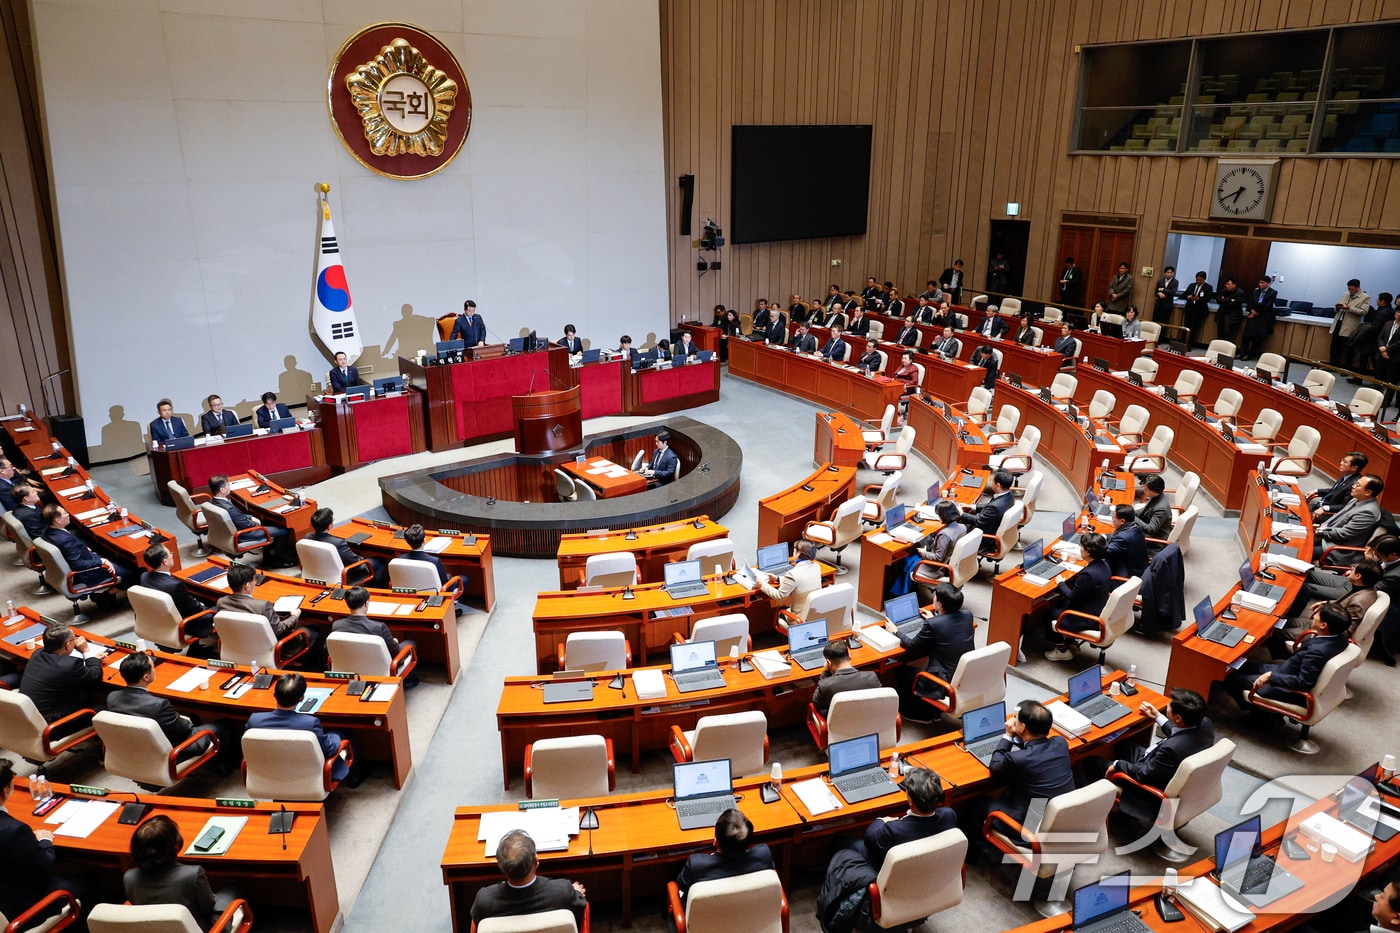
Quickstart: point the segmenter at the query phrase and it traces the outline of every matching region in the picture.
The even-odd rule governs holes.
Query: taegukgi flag
[[[343,266],[326,196],[330,188],[329,184],[321,183],[317,186],[319,203],[322,209],[317,271],[311,297],[311,322],[317,336],[328,352],[328,358],[333,360],[335,353],[344,352],[352,364],[362,353],[363,347]]]

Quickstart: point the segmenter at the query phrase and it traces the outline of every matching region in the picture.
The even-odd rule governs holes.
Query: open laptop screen
[[[697,641],[670,646],[671,664],[673,673],[678,673],[716,667],[716,646],[714,641]]]
[[[1076,516],[1072,515],[1068,515],[1062,522],[1062,538],[1069,539],[1077,534]]]
[[[885,616],[888,620],[897,625],[902,622],[910,620],[918,616],[919,612],[918,595],[915,591],[898,596],[885,602],[884,606]]]
[[[1239,575],[1242,587],[1246,590],[1255,582],[1255,575],[1252,569],[1251,562],[1247,559],[1239,566]]]
[[[1224,879],[1228,871],[1262,853],[1260,842],[1261,832],[1261,821],[1258,815],[1216,834],[1214,844],[1214,851],[1217,877]]]
[[[1197,626],[1198,630],[1202,630],[1211,625],[1215,618],[1215,614],[1213,604],[1213,600],[1210,596],[1206,596],[1193,608],[1193,616]]]
[[[757,552],[757,564],[760,569],[770,567],[779,566],[789,561],[789,544],[785,541],[759,548]]]
[[[1073,675],[1068,679],[1068,700],[1071,707],[1077,706],[1080,702],[1102,693],[1102,676],[1099,666],[1095,664],[1081,673]]]
[[[668,587],[698,582],[702,579],[701,563],[699,559],[668,563],[663,566],[664,584]]]
[[[964,742],[970,744],[1004,730],[1006,722],[1005,703],[1002,701],[967,712],[963,718]]]
[[[1033,567],[1042,560],[1044,552],[1044,544],[1043,539],[1038,539],[1025,545],[1023,552],[1023,557],[1022,566],[1029,568]]]
[[[797,624],[790,626],[788,634],[790,652],[796,652],[819,645],[823,645],[828,639],[828,628],[825,620]]]
[[[1083,886],[1074,892],[1073,907],[1073,925],[1076,930],[1095,921],[1126,909],[1130,894],[1131,880],[1129,870]]]
[[[699,762],[677,763],[673,771],[673,782],[674,796],[678,799],[732,792],[731,763],[729,759],[715,759]]]
[[[833,776],[863,769],[879,762],[879,734],[869,734],[848,740],[831,743],[829,747],[829,772]]]
[[[905,522],[906,516],[906,506],[901,503],[893,506],[886,511],[885,526],[887,531],[897,527]]]

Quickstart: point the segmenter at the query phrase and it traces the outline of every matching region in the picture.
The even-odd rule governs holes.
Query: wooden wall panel
[[[658,0],[661,8],[667,176],[696,173],[696,220],[727,221],[729,127],[735,123],[871,123],[874,127],[868,232],[865,236],[725,247],[722,270],[697,276],[692,238],[670,237],[673,317],[707,315],[715,302],[747,310],[756,297],[821,296],[830,281],[858,290],[869,273],[916,292],[955,257],[965,258],[974,291],[984,284],[990,221],[1003,218],[1006,201],[1019,201],[1031,228],[1026,293],[1049,299],[1059,272],[1058,227],[1064,211],[1132,215],[1139,220],[1133,267],[1160,265],[1172,219],[1206,219],[1215,160],[1210,157],[1069,156],[1068,149],[1079,71],[1078,44],[1178,38],[1400,18],[1400,0],[1000,0]],[[1283,159],[1274,221],[1286,225],[1370,230],[1394,228],[1400,184],[1391,185],[1392,159]]]

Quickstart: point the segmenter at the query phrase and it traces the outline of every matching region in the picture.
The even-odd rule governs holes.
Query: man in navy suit
[[[675,481],[679,466],[679,458],[669,447],[669,432],[662,430],[655,437],[655,451],[649,464],[643,466],[642,472],[647,478],[656,480],[658,485],[667,485]]]
[[[809,333],[806,323],[799,323],[796,328],[791,338],[788,342],[788,346],[800,353],[810,353],[816,351],[816,338]]]
[[[780,310],[777,314],[772,316],[768,325],[762,329],[765,339],[768,343],[781,346],[786,342],[788,330],[786,313]],[[755,333],[759,333],[760,329],[755,323]]]
[[[0,912],[8,918],[17,918],[53,891],[65,890],[82,900],[84,918],[94,900],[84,886],[80,886],[54,875],[52,870],[55,860],[52,831],[45,829],[36,830],[8,813],[5,807],[13,792],[14,772],[12,763],[7,759],[0,759]]]
[[[1244,705],[1249,705],[1245,698],[1251,688],[1255,688],[1259,696],[1290,703],[1302,702],[1300,693],[1313,691],[1327,661],[1347,648],[1350,618],[1345,608],[1337,602],[1328,602],[1317,608],[1313,624],[1316,634],[1294,645],[1294,654],[1283,661],[1264,663],[1248,660],[1237,669],[1228,672],[1223,682],[1225,688]]]
[[[992,494],[990,499],[975,515],[965,514],[958,519],[964,524],[971,526],[976,532],[985,535],[996,535],[1005,512],[1015,504],[1015,498],[1011,491],[1013,484],[1013,477],[1007,471],[997,470],[991,477]],[[984,538],[980,550],[989,552],[995,550],[997,546],[995,539]]]
[[[236,426],[239,422],[238,416],[232,411],[225,409],[220,395],[215,394],[209,396],[206,401],[209,410],[201,416],[201,428],[205,434],[222,434],[230,427]]]
[[[454,340],[463,340],[465,348],[471,348],[486,341],[486,331],[483,318],[476,310],[476,303],[469,299],[464,302],[463,311],[455,321],[449,339]]]
[[[365,558],[358,554],[346,540],[330,533],[330,529],[334,523],[334,515],[331,509],[322,507],[313,512],[311,519],[313,533],[307,536],[309,540],[330,545],[335,548],[343,566],[347,568],[360,561],[367,561],[369,565],[368,569],[362,567],[357,569],[351,580],[365,586],[387,587],[386,564],[377,558]]]
[[[927,657],[922,670],[944,681],[950,680],[962,656],[975,648],[973,615],[963,607],[964,593],[947,581],[934,587],[933,614],[926,617],[917,631],[909,635],[903,634],[887,619],[885,627],[897,636],[908,660]],[[895,669],[903,718],[923,722],[931,721],[938,712],[917,698],[914,691],[919,669],[907,663]],[[922,691],[924,695],[941,698],[946,695],[946,690],[936,687]]]
[[[184,760],[204,754],[209,748],[211,740],[219,744],[218,756],[227,764],[237,760],[225,746],[228,734],[222,727],[211,724],[197,727],[195,721],[178,713],[168,699],[150,694],[149,687],[154,681],[154,665],[150,655],[143,652],[134,652],[123,658],[119,667],[119,672],[127,686],[108,695],[106,708],[112,712],[141,717],[155,721],[173,748],[190,739],[198,732],[209,734],[206,738],[192,744],[181,752],[179,759]]]
[[[428,563],[436,568],[441,586],[449,581],[449,574],[441,560],[437,555],[422,549],[426,536],[425,530],[421,524],[414,524],[405,529],[404,540],[411,550],[402,557]],[[460,577],[464,589],[468,579],[464,574]]]
[[[1081,536],[1080,545],[1088,564],[1069,580],[1059,583],[1058,592],[1067,602],[1059,617],[1059,627],[1071,631],[1082,631],[1099,626],[1094,619],[1068,613],[1082,613],[1089,616],[1098,616],[1106,604],[1112,584],[1112,572],[1108,559],[1108,541],[1102,534],[1092,533]],[[1045,653],[1046,659],[1054,661],[1073,660],[1074,654],[1066,637],[1052,630],[1051,639],[1054,647]]]
[[[6,511],[12,511],[16,508],[17,502],[13,492],[17,469],[8,459],[0,457],[0,506]]]
[[[208,485],[212,504],[227,512],[236,529],[240,531],[260,525],[242,510],[230,497],[230,485],[228,476],[219,474],[211,477]],[[264,532],[269,536],[270,544],[267,566],[295,566],[297,562],[294,549],[294,543],[286,527],[271,525],[261,525]],[[258,539],[254,536],[244,536],[243,541],[250,542]]]
[[[360,378],[357,368],[349,364],[347,355],[342,351],[335,354],[334,360],[335,366],[329,371],[328,376],[332,394],[340,394],[345,392],[347,388],[363,384]]]
[[[42,537],[58,548],[69,567],[70,571],[77,573],[74,582],[78,587],[95,585],[108,579],[110,574],[117,576],[117,586],[126,588],[136,581],[136,569],[126,564],[117,564],[105,558],[100,557],[82,540],[67,529],[72,518],[64,508],[54,503],[43,506],[41,513],[46,527]],[[110,605],[115,602],[115,597],[107,593],[99,593],[93,597],[99,604]]]
[[[155,544],[147,548],[143,555],[143,561],[149,569],[141,574],[140,585],[165,593],[171,597],[177,612],[183,620],[210,612],[210,607],[190,593],[185,583],[171,574],[174,568],[173,554],[163,545]],[[187,633],[202,638],[210,638],[213,634],[213,620],[211,615],[190,621],[186,626]]]
[[[1137,523],[1136,510],[1130,504],[1120,504],[1114,508],[1113,522],[1115,529],[1108,542],[1108,560],[1113,576],[1142,576],[1148,564],[1148,550],[1143,530]]]
[[[715,825],[716,852],[696,853],[688,857],[677,878],[680,897],[684,903],[691,885],[698,882],[722,879],[775,868],[771,852],[768,846],[760,843],[749,847],[754,828],[752,822],[736,808],[731,808],[720,815]]]
[[[840,327],[832,326],[830,338],[823,347],[821,352],[824,359],[834,362],[844,362],[848,352],[848,344],[844,341]]]
[[[989,815],[1001,813],[1023,825],[1027,825],[1027,818],[1033,803],[1050,799],[1076,789],[1066,740],[1058,735],[1050,735],[1052,716],[1049,710],[1039,702],[1028,700],[1021,702],[1007,721],[1004,735],[993,752],[988,768],[994,781],[1005,787],[999,799],[979,798],[964,810],[965,825],[970,839],[981,841],[984,822]],[[1002,824],[1001,829],[1016,835],[1010,826]],[[985,852],[987,847],[983,843],[979,850]]]
[[[1004,336],[1010,327],[1003,316],[989,307],[977,329],[977,334],[995,339]]]
[[[253,713],[248,720],[247,729],[261,728],[308,731],[315,736],[326,759],[336,759],[332,767],[332,778],[353,788],[362,783],[367,769],[360,762],[350,745],[350,756],[355,762],[353,768],[338,756],[342,738],[336,733],[325,731],[317,716],[296,712],[306,694],[306,680],[301,674],[287,673],[279,677],[274,688],[275,710]]]
[[[920,336],[919,330],[915,327],[912,319],[908,318],[904,320],[902,328],[896,336],[895,341],[898,345],[909,347],[914,347],[919,344]]]
[[[566,349],[570,355],[579,354],[583,353],[583,347],[582,340],[576,336],[576,327],[572,324],[566,324],[564,331],[564,336],[557,344]]]
[[[1102,759],[1086,759],[1085,769],[1103,770],[1112,781],[1118,774],[1147,786],[1162,789],[1170,782],[1185,759],[1212,746],[1216,742],[1213,724],[1206,714],[1206,701],[1198,692],[1182,688],[1171,689],[1169,703],[1160,711],[1145,700],[1139,707],[1140,714],[1155,720],[1163,736],[1162,740],[1149,748],[1135,745],[1128,746],[1131,757],[1106,762]],[[1158,798],[1125,782],[1120,787],[1119,811],[1133,818],[1150,821],[1157,817],[1160,805]]]
[[[158,402],[158,418],[150,422],[149,431],[151,439],[163,445],[171,440],[189,436],[189,432],[182,419],[173,416],[173,403],[166,397]]]
[[[688,362],[699,352],[699,348],[693,341],[691,333],[687,330],[681,333],[679,340],[673,347],[673,354],[684,362]]]
[[[1308,495],[1308,503],[1315,523],[1325,520],[1328,514],[1338,512],[1350,502],[1353,484],[1362,474],[1369,461],[1368,455],[1359,451],[1353,451],[1345,454],[1340,460],[1338,477],[1332,486],[1320,488]]]
[[[45,526],[43,522],[39,496],[37,488],[25,482],[19,482],[10,487],[15,504],[11,512],[21,523],[31,540],[42,536]]]
[[[29,697],[46,722],[53,723],[90,706],[88,692],[102,683],[102,658],[95,654],[89,657],[89,645],[85,637],[76,633],[67,625],[52,625],[43,633],[42,650],[34,652],[25,666],[18,691]],[[59,734],[75,731],[79,725],[73,725]]]
[[[275,393],[269,391],[262,394],[261,399],[262,405],[256,410],[257,424],[259,428],[267,429],[272,421],[292,417],[287,405],[278,401]]]

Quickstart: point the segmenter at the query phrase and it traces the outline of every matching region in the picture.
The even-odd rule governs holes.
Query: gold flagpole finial
[[[322,206],[324,220],[330,220],[330,210],[327,195],[331,187],[329,183],[321,182],[314,186]]]

